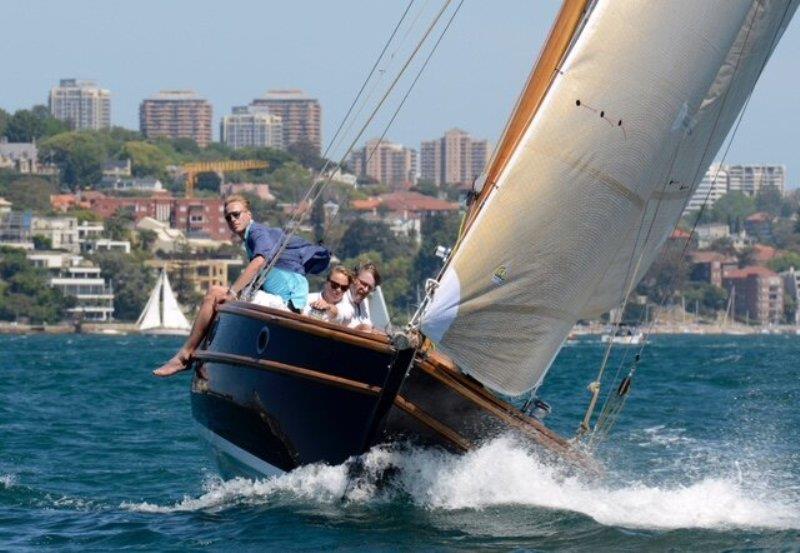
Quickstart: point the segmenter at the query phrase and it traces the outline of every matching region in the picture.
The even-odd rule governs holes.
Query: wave
[[[740,480],[742,475],[707,477],[688,484],[679,483],[656,485],[633,482],[590,481],[543,460],[530,450],[510,438],[499,438],[466,455],[455,455],[434,450],[415,448],[374,448],[360,459],[361,473],[354,479],[350,477],[352,464],[304,466],[282,476],[256,481],[239,478],[227,481],[212,478],[205,483],[205,493],[197,497],[186,497],[170,506],[146,503],[122,503],[123,508],[144,513],[169,513],[185,511],[217,511],[244,504],[261,505],[294,503],[343,504],[406,501],[417,507],[441,512],[509,507],[536,508],[580,513],[604,525],[643,529],[701,528],[706,529],[744,528],[800,529],[800,501]]]
[[[11,488],[15,485],[17,480],[15,474],[5,474],[0,476],[0,487],[7,489]]]

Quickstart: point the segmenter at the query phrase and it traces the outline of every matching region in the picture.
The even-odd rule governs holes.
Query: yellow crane
[[[204,162],[188,163],[181,166],[186,176],[185,195],[188,199],[192,197],[197,180],[197,176],[201,173],[209,172],[222,173],[231,171],[235,171],[259,169],[264,169],[268,167],[268,163],[264,161],[250,160],[243,160],[239,161],[224,161]]]

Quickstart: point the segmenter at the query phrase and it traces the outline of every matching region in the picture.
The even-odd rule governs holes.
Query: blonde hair
[[[249,200],[245,197],[239,194],[235,194],[226,197],[224,203],[224,208],[227,208],[228,205],[235,202],[241,203],[247,211],[250,211],[250,205]]]
[[[336,265],[329,270],[328,277],[329,280],[335,273],[343,274],[342,275],[346,276],[348,280],[348,284],[351,284],[354,279],[354,276],[352,272],[344,266],[340,265]]]

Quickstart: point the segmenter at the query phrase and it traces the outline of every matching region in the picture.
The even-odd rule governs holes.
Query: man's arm
[[[229,287],[229,291],[234,297],[238,297],[240,293],[255,277],[266,264],[266,259],[260,255],[256,255],[250,262],[233,284]]]

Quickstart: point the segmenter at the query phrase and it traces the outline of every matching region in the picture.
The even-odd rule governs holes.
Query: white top
[[[304,315],[308,316],[329,322],[350,326],[351,319],[353,318],[353,309],[350,303],[343,298],[340,302],[336,304],[337,312],[336,316],[332,317],[328,311],[323,311],[317,310],[311,307],[314,302],[322,297],[322,293],[318,292],[309,294],[307,302],[302,312]]]
[[[373,326],[370,314],[369,303],[368,298],[365,298],[359,305],[354,302],[350,289],[344,298],[350,306],[352,310],[351,318],[347,324],[348,327],[353,328],[363,324],[371,327]]]

